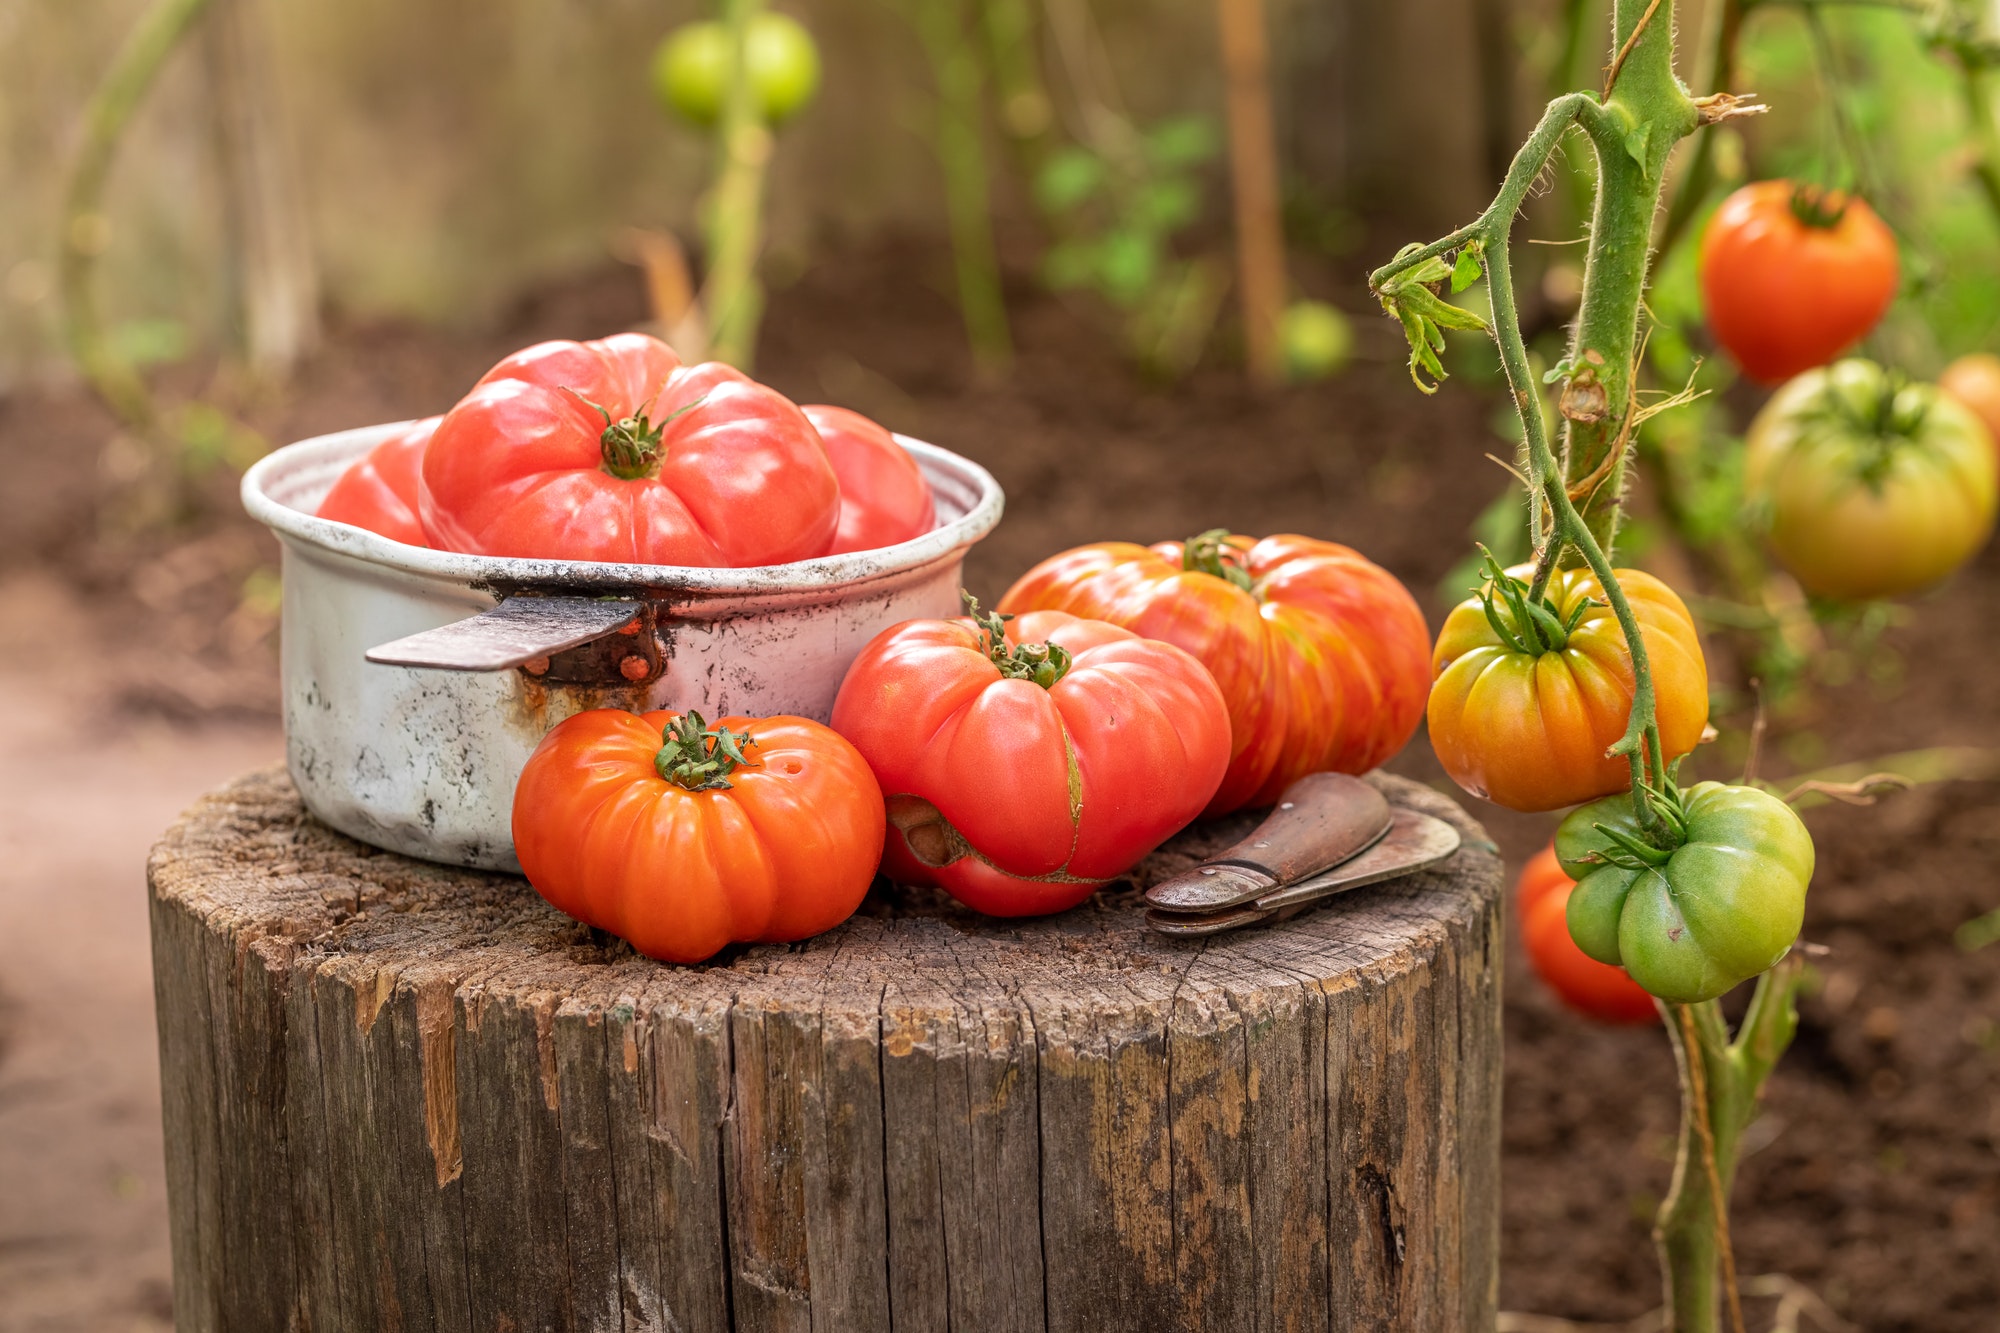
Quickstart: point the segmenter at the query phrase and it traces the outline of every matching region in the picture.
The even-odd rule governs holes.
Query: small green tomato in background
[[[1566,908],[1571,937],[1584,953],[1603,963],[1622,966],[1643,989],[1673,1003],[1692,1003],[1715,998],[1780,961],[1798,937],[1816,853],[1810,836],[1797,814],[1781,800],[1757,788],[1705,782],[1680,793],[1669,781],[1656,805],[1677,845],[1670,850],[1650,844],[1639,828],[1629,795],[1621,794],[1583,805],[1564,820],[1555,841],[1563,869],[1578,881]]]
[[[1318,380],[1332,375],[1344,368],[1352,352],[1353,334],[1349,321],[1336,307],[1324,302],[1308,300],[1292,303],[1282,316],[1280,331],[1282,348],[1289,376],[1295,381]]]
[[[664,106],[700,127],[712,126],[719,119],[727,92],[731,55],[727,29],[718,21],[690,23],[670,33],[656,51],[652,65],[653,88]],[[798,21],[780,13],[762,12],[752,19],[746,37],[746,58],[762,121],[773,128],[789,120],[809,103],[817,91],[820,74],[819,58],[811,35]]]

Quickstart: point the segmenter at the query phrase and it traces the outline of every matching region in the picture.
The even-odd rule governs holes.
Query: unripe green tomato
[[[1746,437],[1744,483],[1746,496],[1769,512],[1771,547],[1808,593],[1854,600],[1906,596],[1943,580],[1986,544],[2000,506],[2000,475],[1990,434],[1968,406],[1930,385],[1900,383],[1879,365],[1851,358],[1798,376],[1776,393],[1753,422]]]
[[[711,126],[719,119],[727,93],[731,55],[727,29],[717,20],[687,24],[670,34],[657,49],[651,69],[654,88],[663,105],[699,127]],[[746,38],[747,63],[760,117],[768,125],[779,126],[803,109],[817,92],[820,60],[809,32],[795,20],[780,13],[762,12],[751,21]]]
[[[1315,380],[1327,377],[1343,369],[1351,354],[1353,343],[1352,329],[1346,315],[1326,302],[1306,300],[1293,303],[1283,314],[1280,329],[1282,349],[1288,373],[1293,380]]]
[[[1578,881],[1566,907],[1571,938],[1585,954],[1603,963],[1623,967],[1647,992],[1674,1003],[1710,1000],[1777,963],[1797,939],[1816,856],[1811,838],[1797,814],[1781,800],[1757,788],[1703,782],[1682,793],[1686,840],[1649,869],[1589,858],[1621,856],[1618,846],[1599,827],[1617,830],[1629,841],[1644,841],[1628,794],[1607,797],[1578,808],[1559,827],[1554,846],[1563,869]]]

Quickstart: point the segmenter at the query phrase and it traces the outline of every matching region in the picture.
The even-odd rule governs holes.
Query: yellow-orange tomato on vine
[[[1445,769],[1466,791],[1520,811],[1546,811],[1613,794],[1629,787],[1629,761],[1606,752],[1624,736],[1635,687],[1630,651],[1597,578],[1587,569],[1558,569],[1540,601],[1529,599],[1524,566],[1503,574],[1490,562],[1488,584],[1450,613],[1435,645],[1428,715],[1431,743]],[[1708,687],[1705,661],[1689,611],[1667,584],[1638,570],[1617,570],[1615,574],[1637,619],[1650,663],[1661,742],[1669,761],[1695,748],[1708,721]]]

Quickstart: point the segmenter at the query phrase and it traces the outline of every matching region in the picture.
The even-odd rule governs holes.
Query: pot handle
[[[645,603],[636,599],[559,596],[515,596],[473,617],[368,649],[366,660],[381,664],[443,670],[489,672],[514,668],[591,642],[631,626],[640,618]]]

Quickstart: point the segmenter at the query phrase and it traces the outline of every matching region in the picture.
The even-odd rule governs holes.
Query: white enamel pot
[[[283,545],[282,681],[289,770],[309,810],[333,827],[378,847],[451,864],[517,872],[510,827],[514,786],[529,754],[553,725],[590,707],[698,709],[704,716],[793,714],[825,722],[846,669],[871,636],[904,619],[958,615],[962,559],[1000,520],[1003,493],[987,471],[946,450],[899,436],[933,487],[939,523],[930,533],[891,547],[769,567],[717,569],[485,557],[416,548],[313,514],[346,466],[407,422],[318,436],[277,450],[251,468],[241,483],[245,509],[275,532]]]

